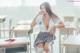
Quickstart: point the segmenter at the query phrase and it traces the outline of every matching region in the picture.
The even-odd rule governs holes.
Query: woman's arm
[[[60,21],[59,24],[55,24],[52,28],[51,26],[51,29],[49,33],[52,35],[55,33],[57,27],[58,28],[65,27],[63,23]]]
[[[37,17],[43,14],[42,11],[40,11],[33,20],[31,24],[32,29],[36,24],[36,21]]]
[[[33,20],[31,24],[31,28],[32,28],[36,25],[36,21],[37,15]]]
[[[54,26],[52,27],[51,28],[49,34],[52,35],[55,33],[56,29]]]
[[[63,23],[63,22],[60,21],[59,24],[55,24],[54,27],[56,28],[60,28],[65,27]]]

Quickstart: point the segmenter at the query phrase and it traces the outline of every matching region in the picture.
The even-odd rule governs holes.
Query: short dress
[[[50,35],[49,32],[52,26],[59,23],[61,21],[57,20],[59,21],[55,20],[58,22],[53,22],[55,21],[51,18],[49,23],[49,27],[46,31],[46,29],[43,22],[42,17],[43,16],[40,16],[36,18],[36,22],[39,27],[40,31],[38,34],[34,43],[34,47],[38,47],[36,46],[40,43],[51,42],[54,40],[54,35]]]

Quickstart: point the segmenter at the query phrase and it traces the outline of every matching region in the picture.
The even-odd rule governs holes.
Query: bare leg
[[[43,47],[43,43],[39,43],[37,46],[37,53],[43,53],[44,52]]]
[[[47,53],[51,53],[50,48],[50,46],[52,42],[46,42],[44,46],[44,51]]]

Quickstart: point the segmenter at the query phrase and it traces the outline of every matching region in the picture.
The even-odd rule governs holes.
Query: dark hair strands
[[[58,16],[53,13],[50,5],[48,2],[45,2],[40,5],[40,10],[41,8],[41,7],[43,4],[45,8],[47,13],[48,13],[51,18],[55,21],[55,19],[58,19]]]

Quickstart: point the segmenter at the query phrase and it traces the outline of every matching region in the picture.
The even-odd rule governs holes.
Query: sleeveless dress
[[[50,35],[49,33],[52,26],[59,23],[60,21],[61,20],[56,20],[56,21],[55,23],[51,17],[49,24],[49,27],[46,31],[46,28],[43,22],[42,17],[43,16],[40,16],[36,18],[36,22],[39,27],[40,31],[38,34],[34,43],[34,47],[37,47],[37,44],[41,43],[50,42],[54,40],[53,36],[55,35]]]

